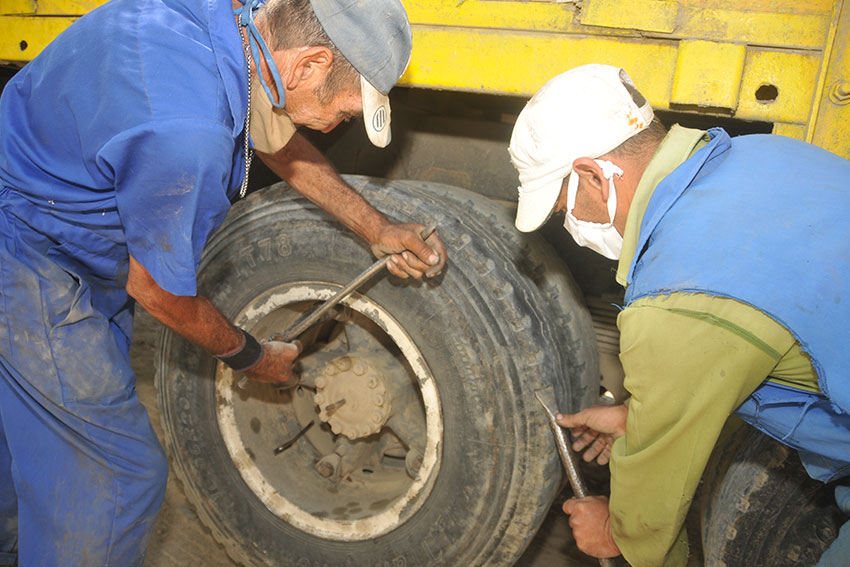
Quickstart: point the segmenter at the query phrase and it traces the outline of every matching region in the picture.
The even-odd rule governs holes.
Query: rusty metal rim
[[[353,520],[331,520],[318,517],[305,510],[277,491],[253,461],[242,440],[233,407],[234,372],[219,363],[216,373],[217,418],[223,441],[242,478],[261,502],[276,516],[303,531],[321,538],[342,541],[364,541],[383,535],[397,528],[409,519],[425,502],[432,489],[440,467],[443,427],[440,401],[434,378],[423,356],[408,334],[391,314],[368,298],[355,293],[341,303],[377,323],[399,348],[416,377],[424,405],[426,420],[426,446],[419,474],[411,483],[406,492],[387,509],[375,516]],[[323,301],[331,297],[339,286],[322,282],[300,282],[278,286],[269,290],[247,305],[235,318],[236,325],[249,329],[266,315],[284,306],[303,301]]]

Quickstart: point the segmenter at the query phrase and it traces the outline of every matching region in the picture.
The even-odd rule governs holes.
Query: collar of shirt
[[[628,272],[636,251],[640,227],[648,204],[657,185],[680,165],[711,140],[706,131],[681,127],[675,123],[662,141],[646,168],[637,187],[629,211],[623,236],[624,240],[615,280],[622,286],[626,286]]]

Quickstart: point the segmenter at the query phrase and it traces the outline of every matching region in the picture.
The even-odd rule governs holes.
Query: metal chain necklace
[[[246,112],[244,140],[245,166],[244,178],[240,189],[239,196],[240,199],[246,195],[248,184],[249,171],[254,151],[249,145],[249,137],[251,113],[251,100],[252,94],[251,71],[253,60],[250,48],[245,49],[247,65],[247,75],[248,79],[247,86],[248,100]],[[238,27],[240,36],[244,49],[247,45],[241,22],[239,22]]]

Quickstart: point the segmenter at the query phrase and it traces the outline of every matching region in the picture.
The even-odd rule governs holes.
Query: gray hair
[[[258,15],[268,29],[271,41],[270,49],[274,50],[318,46],[328,48],[333,56],[333,61],[324,83],[317,91],[320,100],[324,105],[331,101],[338,93],[347,88],[354,88],[359,74],[328,37],[317,18],[309,0],[269,0]]]

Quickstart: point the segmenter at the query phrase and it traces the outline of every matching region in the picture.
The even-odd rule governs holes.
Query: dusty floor
[[[158,517],[154,535],[146,556],[145,567],[237,567],[199,521],[197,516],[187,501],[179,483],[172,473],[169,478],[164,505]],[[549,512],[543,526],[515,567],[573,567],[596,566],[598,562],[582,554],[574,545],[566,516],[560,510],[560,498]],[[148,409],[153,425],[162,440],[163,436],[153,379],[153,356],[158,323],[143,310],[137,314],[130,360],[137,375],[137,388],[142,401]],[[698,563],[692,563],[691,567],[697,567]]]

